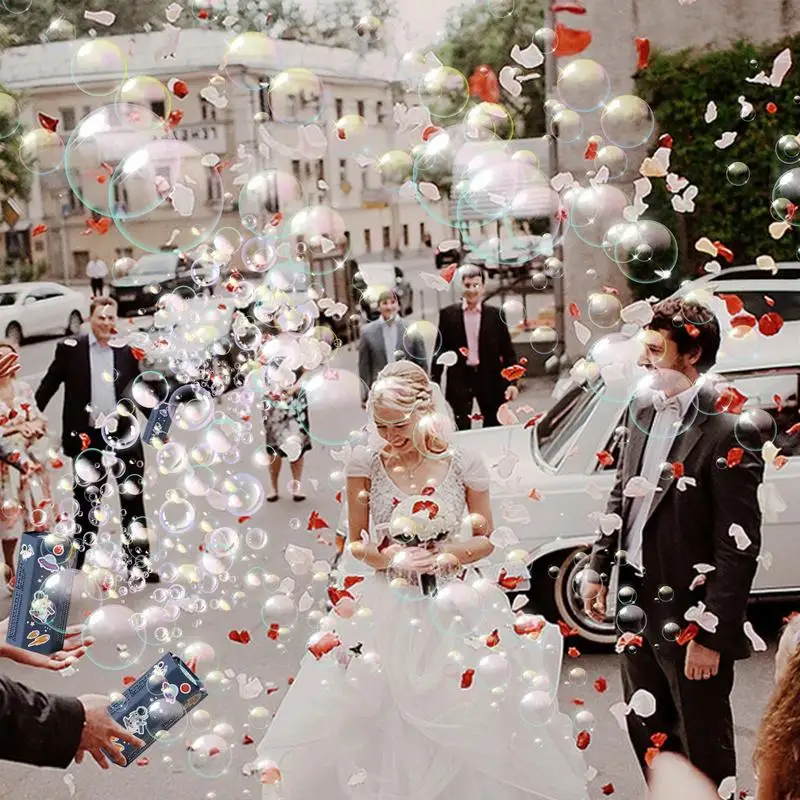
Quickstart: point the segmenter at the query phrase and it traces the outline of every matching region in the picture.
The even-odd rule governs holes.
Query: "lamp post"
[[[566,348],[565,291],[563,271],[563,244],[558,236],[554,236],[553,256],[557,259],[560,266],[553,278],[555,325],[557,340],[555,354],[558,359],[559,373],[565,365]],[[544,18],[546,28],[553,32],[554,39],[545,49],[545,101],[554,97],[557,77],[557,58],[552,47],[555,43],[555,13],[547,3]],[[551,179],[559,173],[559,151],[557,138],[554,133],[552,122],[554,114],[551,107],[546,105],[546,118],[548,149],[549,174]],[[558,228],[563,223],[559,220],[554,228]]]

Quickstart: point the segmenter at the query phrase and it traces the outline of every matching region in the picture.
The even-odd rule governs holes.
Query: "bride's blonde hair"
[[[420,414],[418,424],[414,434],[414,438],[423,455],[440,456],[446,453],[449,447],[446,437],[446,420],[437,412],[433,387],[425,371],[413,362],[406,360],[401,360],[387,365],[379,374],[371,392],[371,410],[374,418],[376,406],[394,409],[409,415],[416,411]]]

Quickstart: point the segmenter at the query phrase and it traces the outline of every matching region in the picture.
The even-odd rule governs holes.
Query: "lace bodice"
[[[361,446],[355,448],[347,467],[347,477],[366,477],[371,481],[370,498],[370,529],[372,537],[383,538],[376,532],[388,526],[395,508],[412,496],[393,483],[377,450]],[[451,532],[463,516],[465,509],[465,491],[467,487],[480,491],[489,489],[489,475],[480,455],[453,447],[450,467],[429,498],[440,506],[442,518],[454,519],[454,525],[450,527]]]

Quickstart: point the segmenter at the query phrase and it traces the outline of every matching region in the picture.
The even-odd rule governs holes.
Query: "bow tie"
[[[664,412],[677,414],[681,414],[681,405],[676,396],[669,397],[662,391],[653,392],[652,404],[656,412],[660,413]]]

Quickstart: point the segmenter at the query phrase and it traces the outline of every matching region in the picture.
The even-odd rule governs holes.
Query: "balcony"
[[[391,195],[384,187],[378,188],[366,188],[362,189],[361,194],[362,208],[386,208],[390,203]]]
[[[227,153],[226,140],[226,126],[220,122],[212,121],[205,121],[195,124],[179,125],[175,130],[175,138],[189,143],[202,153]]]

